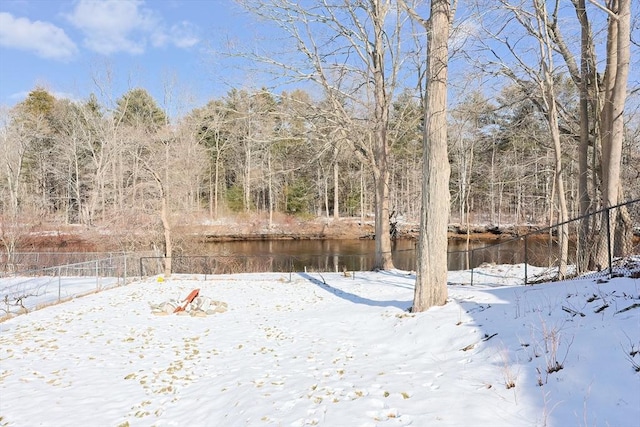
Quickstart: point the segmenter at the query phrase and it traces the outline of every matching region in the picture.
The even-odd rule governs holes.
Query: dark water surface
[[[302,271],[306,268],[312,270],[337,271],[349,270],[364,271],[372,269],[374,261],[375,242],[371,240],[268,240],[260,241],[241,241],[204,243],[198,248],[198,252],[206,256],[213,256],[219,259],[234,259],[236,263],[243,259],[263,259],[273,267],[273,271]],[[468,247],[466,241],[449,240],[448,270],[462,270],[478,266],[484,263],[514,264],[524,262],[524,240],[507,240],[499,242],[471,241]],[[402,239],[392,243],[392,255],[396,269],[415,270],[416,257],[415,240]],[[555,259],[554,243],[543,240],[527,241],[527,263],[535,265],[547,265]]]

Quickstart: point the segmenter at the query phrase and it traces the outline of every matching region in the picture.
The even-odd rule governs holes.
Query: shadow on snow
[[[308,273],[297,273],[303,278],[316,285],[322,289],[336,296],[357,304],[362,304],[377,307],[395,307],[402,310],[406,310],[412,305],[412,301],[387,300],[383,301],[374,300],[339,289],[327,284],[323,277],[319,274],[322,280],[315,277]]]

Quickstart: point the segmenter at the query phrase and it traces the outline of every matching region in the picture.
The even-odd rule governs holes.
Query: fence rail
[[[563,263],[559,255],[561,226],[568,225],[569,241],[564,278],[586,273],[580,262],[595,249],[576,238],[586,220],[589,224],[591,236],[602,236],[601,242],[606,242],[605,261],[591,274],[602,275],[624,274],[625,264],[620,258],[631,255],[640,255],[640,199],[628,202],[575,219],[481,247],[448,253],[449,270],[469,270],[472,285],[475,269],[486,263],[507,264],[523,264],[524,273],[523,284],[557,279]],[[3,251],[0,255],[0,264],[5,271],[0,278],[0,317],[35,308],[106,288],[125,284],[135,276],[151,276],[163,273],[165,258],[142,253],[34,253],[28,252],[7,254]],[[338,255],[288,255],[242,256],[173,256],[172,261],[172,273],[213,275],[252,272],[278,272],[289,273],[305,271],[367,271],[373,268],[373,254]],[[416,257],[415,250],[403,250],[392,253],[397,269],[414,270]],[[610,226],[613,220],[619,221],[624,218],[630,231],[624,239],[613,233]],[[592,244],[598,239],[589,239]]]
[[[524,263],[524,284],[574,277],[596,269],[595,274],[613,276],[615,268],[620,268],[619,258],[631,255],[640,255],[640,199],[629,201],[560,223],[533,231],[484,248],[470,249],[468,255],[470,259],[469,268],[476,266],[475,260],[482,256],[482,252],[515,241],[522,242],[521,252],[513,254],[514,263]],[[588,264],[593,253],[598,251],[598,245],[603,245],[604,260],[599,260],[591,269]],[[567,250],[566,259],[562,259],[560,252],[563,226],[567,227]],[[547,268],[546,274],[530,276],[527,270],[530,265]],[[586,223],[589,228],[588,234],[583,240],[579,238],[582,228]],[[617,224],[615,233],[611,226],[613,221],[622,222],[622,217],[627,224]],[[546,245],[546,257],[539,254]],[[566,271],[560,270],[566,267]]]
[[[106,259],[114,257],[123,256],[124,252],[12,252],[0,251],[0,276],[5,276],[23,274],[32,271],[37,271],[43,268],[87,262],[99,259]]]
[[[473,270],[486,263],[507,264],[524,264],[523,284],[528,284],[544,280],[549,281],[557,278],[561,267],[560,246],[561,226],[568,225],[567,267],[562,277],[567,278],[587,272],[579,263],[592,248],[579,243],[577,237],[584,220],[590,222],[592,237],[604,232],[606,245],[606,261],[592,274],[613,275],[619,258],[630,255],[640,255],[640,200],[634,200],[562,223],[539,229],[480,247],[448,252],[448,270],[470,270],[473,281]],[[200,256],[172,256],[172,272],[179,274],[202,274],[207,275],[252,272],[282,272],[287,273],[303,271],[364,271],[373,269],[374,254],[331,255],[320,254],[303,256],[289,255],[268,255],[252,256],[230,255]],[[617,242],[609,226],[612,220],[623,208],[628,216],[632,229],[627,240]],[[139,276],[162,274],[165,257],[150,257],[139,258]],[[395,266],[401,270],[415,270],[416,250],[404,250],[392,252]],[[528,267],[538,267],[531,272]]]
[[[0,278],[0,318],[29,311],[67,299],[126,284],[131,280],[137,271],[136,265],[137,257],[133,254],[119,254],[87,261],[29,269],[15,272]],[[47,253],[42,259],[42,254],[31,253],[31,258],[51,260]],[[92,253],[85,253],[84,258],[91,257]],[[71,254],[72,257],[78,254]]]

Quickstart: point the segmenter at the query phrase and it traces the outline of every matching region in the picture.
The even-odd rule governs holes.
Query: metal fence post
[[[475,250],[473,248],[470,252],[471,273],[470,284],[472,287],[473,285],[474,265],[474,254]]]
[[[59,267],[57,268],[58,278],[58,302],[60,302],[61,298],[61,267]]]
[[[525,235],[524,238],[524,285],[526,286],[528,283],[528,256],[527,239],[527,235]]]
[[[610,209],[612,209],[608,207],[605,211],[605,215],[607,232],[607,244],[608,254],[609,274],[609,278],[613,277],[612,276],[612,253],[611,238],[610,215]]]

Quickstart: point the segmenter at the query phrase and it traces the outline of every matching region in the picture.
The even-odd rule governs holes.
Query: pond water
[[[371,240],[252,240],[224,242],[202,243],[198,250],[201,255],[222,260],[227,259],[236,263],[251,259],[254,263],[261,259],[270,265],[273,271],[302,271],[306,269],[329,271],[366,271],[372,269],[374,262],[375,241]],[[471,241],[468,247],[466,241],[450,240],[448,250],[448,270],[462,270],[478,266],[484,263],[513,264],[524,262],[524,240],[510,240],[500,241]],[[415,270],[416,260],[415,240],[401,239],[392,243],[392,255],[395,267],[404,270]],[[554,260],[554,243],[544,240],[527,241],[527,263],[535,265],[547,265]]]

